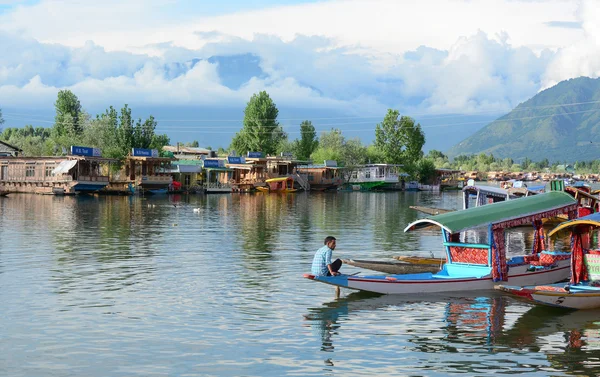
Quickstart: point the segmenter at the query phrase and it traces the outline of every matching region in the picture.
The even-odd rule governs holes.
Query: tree
[[[296,139],[294,142],[293,147],[294,152],[297,159],[305,161],[310,159],[311,154],[317,149],[319,143],[314,126],[313,126],[311,121],[303,121],[300,126],[300,131],[301,135],[300,139]]]
[[[79,100],[75,94],[69,90],[60,90],[57,95],[57,99],[55,103],[55,109],[56,111],[54,128],[58,136],[76,136],[81,135],[83,128],[81,123],[81,119],[82,108]]]
[[[246,107],[244,114],[243,128],[235,135],[230,146],[238,153],[243,154],[249,151],[258,151],[263,152],[268,155],[276,153],[279,144],[287,139],[287,136],[277,121],[278,110],[275,104],[265,90],[252,96]]]
[[[320,137],[319,146],[311,156],[311,159],[316,162],[320,163],[325,160],[335,160],[341,166],[349,166],[362,164],[366,162],[367,148],[363,146],[358,138],[347,140],[343,136],[341,131],[337,129],[333,129],[329,132],[323,132]]]
[[[421,159],[416,165],[416,170],[415,174],[417,178],[420,183],[425,184],[432,183],[436,175],[436,168],[433,161],[429,159]]]
[[[405,116],[400,117],[399,111],[395,110],[389,109],[382,123],[376,125],[375,136],[375,147],[381,149],[386,163],[407,165],[416,163],[423,155],[422,148],[425,142],[425,137],[421,129],[420,123],[415,125],[413,118]]]
[[[0,108],[0,132],[2,132],[2,127],[1,129],[2,123],[3,125],[5,121],[4,120],[2,115],[2,111]]]

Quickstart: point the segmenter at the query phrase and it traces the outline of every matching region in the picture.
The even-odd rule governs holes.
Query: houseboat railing
[[[232,188],[232,185],[228,183],[210,182],[206,183],[204,183],[204,188],[207,189],[228,189]]]

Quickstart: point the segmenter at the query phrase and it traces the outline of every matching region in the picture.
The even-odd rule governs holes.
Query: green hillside
[[[495,157],[510,158],[520,161],[527,157],[535,161],[547,158],[551,161],[569,161],[600,159],[600,79],[592,79],[584,77],[561,82],[554,86],[539,93],[527,101],[522,103],[509,113],[499,118],[450,149],[447,154],[452,157],[463,154],[492,153]]]

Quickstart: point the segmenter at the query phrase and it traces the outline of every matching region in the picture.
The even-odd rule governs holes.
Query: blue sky
[[[106,0],[102,2],[71,0],[14,1],[0,0],[0,45],[5,53],[0,56],[0,105],[9,126],[12,122],[45,123],[52,119],[38,119],[33,114],[51,113],[58,89],[73,90],[91,115],[112,105],[120,108],[125,102],[135,109],[151,109],[178,124],[177,109],[185,109],[192,119],[202,119],[202,109],[224,109],[223,114],[239,114],[252,94],[267,89],[284,115],[352,118],[354,128],[373,129],[373,119],[392,107],[418,119],[456,113],[479,119],[505,113],[541,90],[566,79],[585,75],[595,78],[600,72],[600,4],[593,0],[488,0],[480,3],[467,0],[389,0],[249,1]],[[199,124],[190,123],[189,138],[202,132]],[[451,133],[459,131],[450,121],[437,122]],[[352,130],[348,122],[337,121],[338,128]],[[221,136],[225,145],[229,136]]]

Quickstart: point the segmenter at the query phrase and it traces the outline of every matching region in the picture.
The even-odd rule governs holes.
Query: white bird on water
[[[200,212],[200,208],[195,208],[194,207],[193,212],[199,213],[197,212]]]

